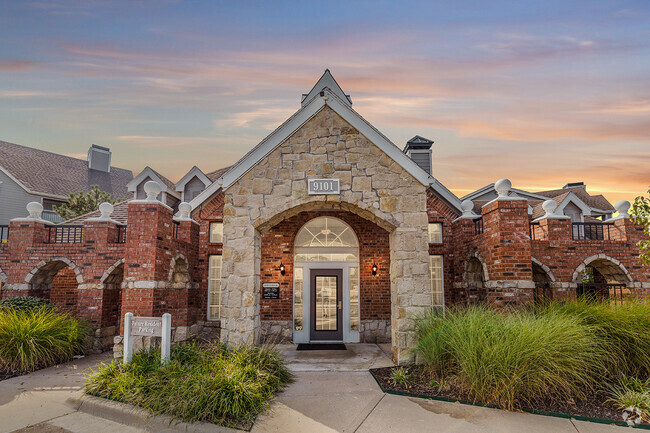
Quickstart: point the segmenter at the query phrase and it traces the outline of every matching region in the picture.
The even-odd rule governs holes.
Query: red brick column
[[[169,251],[172,238],[172,209],[160,202],[139,200],[130,202],[128,206],[128,222],[124,278],[125,286],[122,293],[122,318],[128,311],[137,316],[153,316],[158,314],[162,309],[163,294],[161,292],[165,290],[168,274],[170,255]],[[123,333],[123,322],[121,328]]]
[[[30,272],[32,268],[24,258],[31,256],[35,246],[41,245],[47,241],[49,232],[48,228],[50,224],[42,220],[25,218],[12,220],[9,225],[9,237],[7,247],[9,257],[19,259],[21,263],[11,263],[11,268],[7,267],[6,270],[8,278],[7,284],[3,289],[2,296],[5,298],[15,296],[41,295],[42,294],[29,291],[30,285],[24,282],[25,276]]]
[[[486,249],[486,259],[490,280],[486,282],[488,304],[498,307],[523,305],[532,302],[534,285],[532,279],[531,256],[531,244],[529,236],[529,229],[528,206],[527,201],[523,199],[500,198],[486,205],[483,209],[483,220],[484,232],[482,239]]]

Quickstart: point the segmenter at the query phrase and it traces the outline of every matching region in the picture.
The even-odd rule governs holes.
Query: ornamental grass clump
[[[0,310],[0,368],[25,372],[31,371],[61,362],[71,360],[74,355],[83,353],[89,332],[88,328],[75,318],[67,314],[59,313],[50,308],[32,308],[26,309],[4,308]]]
[[[448,309],[444,318],[434,312],[416,320],[418,343],[417,350],[434,377],[443,379],[447,376],[453,376],[461,388],[474,399],[483,403],[493,403],[508,409],[540,399],[563,402],[568,398],[581,398],[597,385],[592,369],[605,358],[605,352],[594,336],[594,329],[576,317],[552,311],[540,315],[530,311],[500,313],[485,307]]]
[[[650,310],[650,303],[638,301],[616,305],[608,302],[590,302],[586,300],[579,300],[570,302],[552,303],[542,309],[539,314],[558,313],[579,319],[581,323],[589,327],[601,345],[608,353],[602,364],[596,364],[607,381],[615,381],[622,376],[650,377]]]
[[[86,392],[92,395],[108,398],[146,408],[156,414],[164,414],[186,422],[206,421],[229,425],[234,422],[250,422],[267,407],[274,394],[291,381],[291,375],[277,351],[273,348],[242,345],[230,348],[220,345],[201,346],[197,343],[175,346],[171,352],[170,361],[164,365],[160,363],[160,355],[156,349],[135,354],[131,363],[125,365],[118,361],[102,364],[86,378]]]

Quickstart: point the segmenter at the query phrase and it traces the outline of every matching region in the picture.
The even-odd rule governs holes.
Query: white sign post
[[[125,313],[124,339],[123,362],[127,363],[132,360],[133,352],[133,336],[138,336],[161,337],[161,357],[162,363],[167,363],[170,356],[171,332],[171,315],[168,313],[163,314],[162,318],[156,317],[134,317],[132,313]]]

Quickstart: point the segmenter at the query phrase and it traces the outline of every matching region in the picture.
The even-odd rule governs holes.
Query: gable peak
[[[329,69],[326,69],[325,71],[313,88],[306,94],[302,94],[301,105],[304,106],[324,89],[327,88],[331,90],[335,94],[345,103],[350,106],[352,105],[352,101],[350,95],[346,94],[345,93],[334,78]]]

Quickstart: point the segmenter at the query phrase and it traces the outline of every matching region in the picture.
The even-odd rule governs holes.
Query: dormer
[[[327,68],[324,73],[313,88],[306,94],[302,94],[301,105],[304,106],[316,96],[319,95],[322,90],[326,88],[330,89],[333,93],[345,103],[350,106],[352,105],[352,101],[350,95],[346,95]]]
[[[161,192],[158,196],[157,199],[162,202],[173,208],[180,202],[180,195],[174,189],[174,184],[169,180],[148,166],[131,181],[127,185],[128,191],[133,193],[136,200],[143,200],[146,198],[146,194],[144,190],[144,184],[148,181],[152,180],[157,182],[162,187]]]
[[[187,174],[176,183],[175,187],[175,191],[180,194],[181,201],[189,202],[201,193],[205,188],[211,184],[210,179],[195,165]]]

